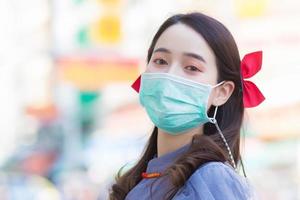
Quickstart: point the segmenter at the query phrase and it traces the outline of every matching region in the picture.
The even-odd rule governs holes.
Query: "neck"
[[[157,157],[159,157],[163,155],[171,152],[191,142],[192,139],[195,134],[203,134],[203,126],[202,126],[177,135],[172,135],[158,128],[157,145]]]

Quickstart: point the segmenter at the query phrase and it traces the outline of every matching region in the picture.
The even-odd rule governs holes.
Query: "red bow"
[[[262,63],[262,51],[256,51],[258,52],[253,52],[245,55],[241,62],[241,70],[243,89],[243,99],[244,107],[248,108],[257,106],[262,102],[266,99],[265,98],[258,88],[253,82],[244,79],[252,78],[250,77],[254,76],[258,71],[260,71]]]
[[[242,77],[243,93],[243,99],[244,107],[248,108],[257,106],[258,105],[263,101],[266,99],[254,83],[245,79],[251,78],[253,76],[261,69],[262,61],[262,51],[258,51],[256,52],[250,53],[245,55],[241,62],[241,73]],[[136,92],[139,92],[140,88],[141,77],[140,75],[131,86]]]
[[[131,86],[135,91],[139,93],[140,88],[141,76],[142,75],[140,75]]]

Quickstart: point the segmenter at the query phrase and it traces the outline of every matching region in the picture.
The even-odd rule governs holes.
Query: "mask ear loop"
[[[226,140],[226,139],[223,134],[220,128],[216,119],[217,109],[218,111],[218,106],[216,106],[215,109],[214,113],[213,118],[209,118],[211,119],[211,123],[212,123],[216,126],[217,130],[221,137],[226,147],[229,154],[230,160],[235,170],[237,169],[232,153],[230,148]]]

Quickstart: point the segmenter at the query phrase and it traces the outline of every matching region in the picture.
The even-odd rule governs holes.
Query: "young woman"
[[[263,101],[264,97],[253,83],[244,79],[252,76],[261,68],[262,52],[257,52],[247,55],[241,62],[236,44],[231,34],[224,25],[212,18],[200,13],[191,13],[172,16],[163,23],[155,35],[148,51],[146,71],[138,78],[132,86],[139,92],[140,103],[144,107],[155,126],[142,156],[132,168],[123,174],[119,173],[116,182],[112,187],[110,193],[110,200],[174,199],[179,200],[185,199],[218,200],[236,200],[253,199],[253,193],[245,178],[238,174],[237,167],[241,164],[240,147],[240,131],[243,119],[244,107],[254,107]]]

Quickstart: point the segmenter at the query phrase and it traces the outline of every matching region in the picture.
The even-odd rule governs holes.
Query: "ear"
[[[215,106],[220,106],[224,104],[225,104],[232,94],[234,90],[235,86],[234,82],[232,81],[225,81],[223,84],[215,88],[215,94],[214,99],[212,103]]]

